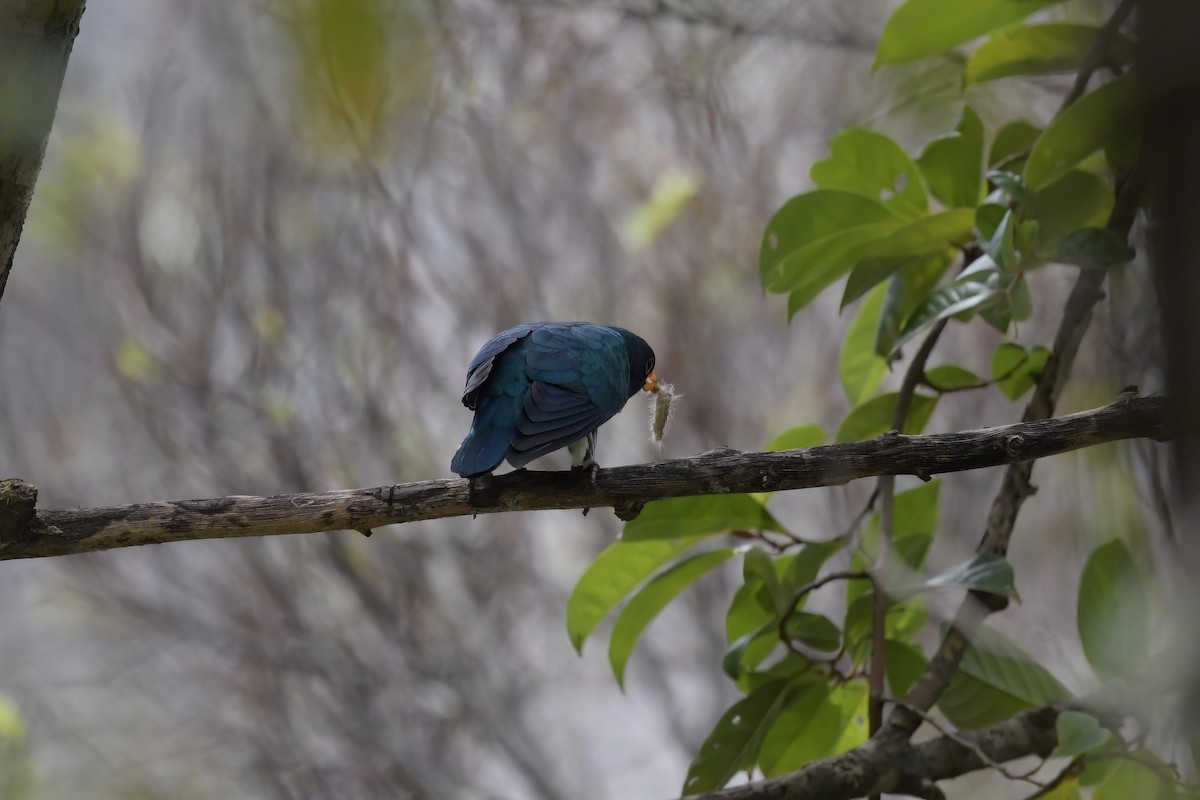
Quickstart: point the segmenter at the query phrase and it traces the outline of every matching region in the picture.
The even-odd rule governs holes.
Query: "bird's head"
[[[624,340],[627,352],[629,367],[629,377],[628,394],[630,398],[640,390],[652,392],[657,392],[659,387],[657,377],[655,373],[655,354],[651,347],[640,337],[625,329],[616,328]]]

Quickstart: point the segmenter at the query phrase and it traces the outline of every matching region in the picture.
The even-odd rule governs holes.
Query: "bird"
[[[536,458],[568,446],[574,467],[595,468],[597,429],[621,410],[629,399],[640,391],[658,392],[654,350],[640,337],[624,328],[581,322],[540,322],[518,325],[495,336],[482,347],[469,364],[461,403],[475,412],[471,428],[451,461],[451,471],[467,479],[493,472],[504,460],[517,470]]]

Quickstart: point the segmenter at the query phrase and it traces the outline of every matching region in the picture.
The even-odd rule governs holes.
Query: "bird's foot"
[[[574,465],[570,468],[572,473],[584,478],[593,486],[597,486],[598,475],[601,468],[598,463],[590,462],[590,463],[579,465]]]
[[[598,488],[597,480],[600,469],[599,464],[593,461],[586,464],[571,466],[571,472],[586,480],[592,489]],[[582,509],[583,515],[587,517],[590,507]]]

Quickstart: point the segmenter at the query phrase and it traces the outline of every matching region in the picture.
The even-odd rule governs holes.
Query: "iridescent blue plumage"
[[[517,469],[542,455],[570,445],[576,461],[586,466],[592,463],[596,429],[622,409],[628,399],[642,389],[655,387],[654,353],[646,342],[625,329],[579,322],[565,323],[544,322],[521,325],[503,332],[485,344],[470,363],[462,403],[476,412],[471,429],[450,464],[454,472],[467,478],[492,471],[504,460]]]

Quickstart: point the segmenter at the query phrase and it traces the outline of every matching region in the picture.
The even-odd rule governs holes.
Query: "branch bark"
[[[593,482],[587,472],[517,472],[476,480],[444,479],[370,488],[261,497],[233,496],[214,499],[149,503],[103,508],[41,511],[23,527],[0,515],[0,560],[72,554],[137,545],[198,539],[352,530],[367,531],[383,525],[429,519],[524,510],[613,507],[621,518],[632,519],[647,501],[673,497],[797,489],[844,484],[852,480],[883,475],[911,474],[926,478],[934,474],[975,469],[1031,460],[1113,441],[1133,438],[1174,439],[1178,428],[1168,417],[1165,397],[1139,397],[1129,391],[1104,407],[1059,418],[956,433],[908,436],[893,432],[868,441],[772,453],[742,453],[724,448],[689,458],[600,470]],[[0,492],[12,482],[0,482]]]
[[[4,292],[44,154],[66,68],[85,5],[84,0],[29,0],[0,6],[0,300]]]

